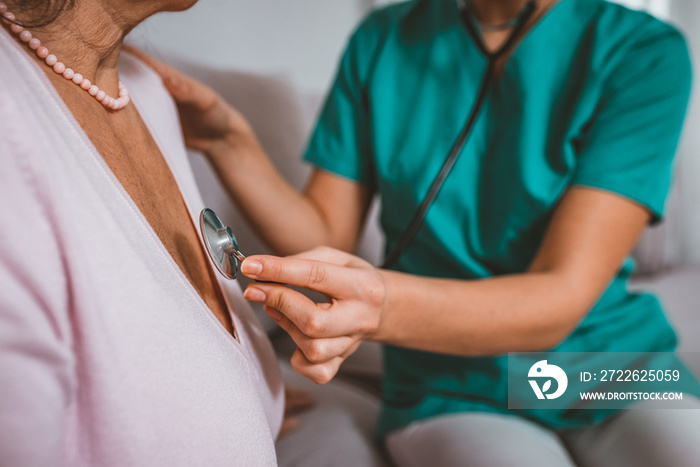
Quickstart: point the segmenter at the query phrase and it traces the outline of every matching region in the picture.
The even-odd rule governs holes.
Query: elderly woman
[[[0,464],[16,466],[83,465],[273,465],[276,461],[274,444],[283,416],[283,386],[270,344],[236,285],[216,280],[193,221],[203,207],[188,164],[175,108],[157,76],[133,56],[122,53],[122,39],[137,24],[158,11],[187,9],[194,0],[6,0],[0,6],[0,116],[2,123],[0,167]]]

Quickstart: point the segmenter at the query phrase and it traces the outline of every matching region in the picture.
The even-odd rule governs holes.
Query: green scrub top
[[[690,92],[691,70],[686,43],[679,31],[645,13],[600,0],[561,0],[530,30],[517,47],[492,87],[471,135],[412,244],[394,269],[418,275],[469,280],[525,272],[536,253],[558,200],[570,186],[587,186],[615,193],[649,209],[655,223],[662,217],[674,156]],[[474,102],[486,61],[462,26],[455,0],[416,0],[374,11],[352,35],[304,158],[317,167],[371,187],[382,198],[381,222],[388,252],[396,244],[441,167]],[[511,413],[507,408],[507,357],[469,358],[385,346],[383,407],[379,425],[380,434],[435,415],[469,411]],[[676,337],[654,295],[629,293],[626,285],[634,264],[627,259],[609,287],[573,333],[553,351],[580,352],[664,352],[676,349]],[[555,429],[595,424],[609,413],[603,410],[544,410],[518,413]]]

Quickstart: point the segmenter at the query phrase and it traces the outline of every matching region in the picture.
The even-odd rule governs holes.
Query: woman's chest
[[[264,385],[257,373],[258,362],[249,348],[250,337],[240,320],[235,319],[243,344],[231,337],[212,315],[123,187],[106,165],[76,145],[74,153],[53,164],[51,190],[60,241],[64,250],[71,297],[71,329],[77,384],[74,399],[70,401],[66,440],[71,465],[109,465],[118,458],[119,464],[150,465],[165,462],[174,465],[185,465],[204,461],[213,464],[222,463],[227,458],[274,459],[270,425],[261,397]],[[190,458],[196,452],[199,459]]]
[[[125,115],[109,116],[112,120],[96,118],[80,118],[81,113],[76,116],[86,134],[99,154],[151,227],[169,254],[209,308],[230,333],[233,329],[227,307],[200,241],[196,228],[192,221],[192,214],[186,204],[177,181],[168,163],[139,114],[133,108],[120,111]]]

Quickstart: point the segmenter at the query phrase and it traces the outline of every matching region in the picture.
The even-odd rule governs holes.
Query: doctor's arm
[[[287,182],[272,164],[248,122],[220,96],[209,87],[136,49],[127,47],[128,52],[138,57],[160,75],[166,88],[177,104],[186,145],[204,154],[216,173],[223,186],[261,238],[277,253],[285,255],[297,253],[322,245],[330,246],[345,251],[352,251],[359,237],[371,200],[372,193],[366,186],[323,170],[314,170],[304,192],[299,192]]]
[[[281,285],[254,283],[246,289],[246,298],[264,304],[267,312],[292,336],[298,347],[291,362],[298,371],[318,383],[328,382],[342,363],[364,339],[421,350],[467,356],[491,355],[520,351],[537,351],[554,347],[569,335],[602,294],[635,244],[651,216],[644,207],[611,192],[583,187],[573,187],[564,195],[555,211],[543,241],[529,268],[523,273],[476,280],[435,279],[376,269],[356,257],[326,248],[283,259],[269,256],[250,257],[242,264],[242,272],[253,279],[278,282],[320,291],[330,297],[330,303],[315,303],[298,292]]]

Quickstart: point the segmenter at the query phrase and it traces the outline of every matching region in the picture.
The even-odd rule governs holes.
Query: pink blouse
[[[228,334],[198,295],[28,53],[2,29],[0,41],[0,464],[16,466],[158,466],[275,465],[274,440],[281,424],[283,408],[282,382],[271,345],[236,283],[221,280],[239,340]],[[119,74],[174,173],[194,221],[204,206],[190,169],[174,105],[157,76],[134,57],[123,55]]]

